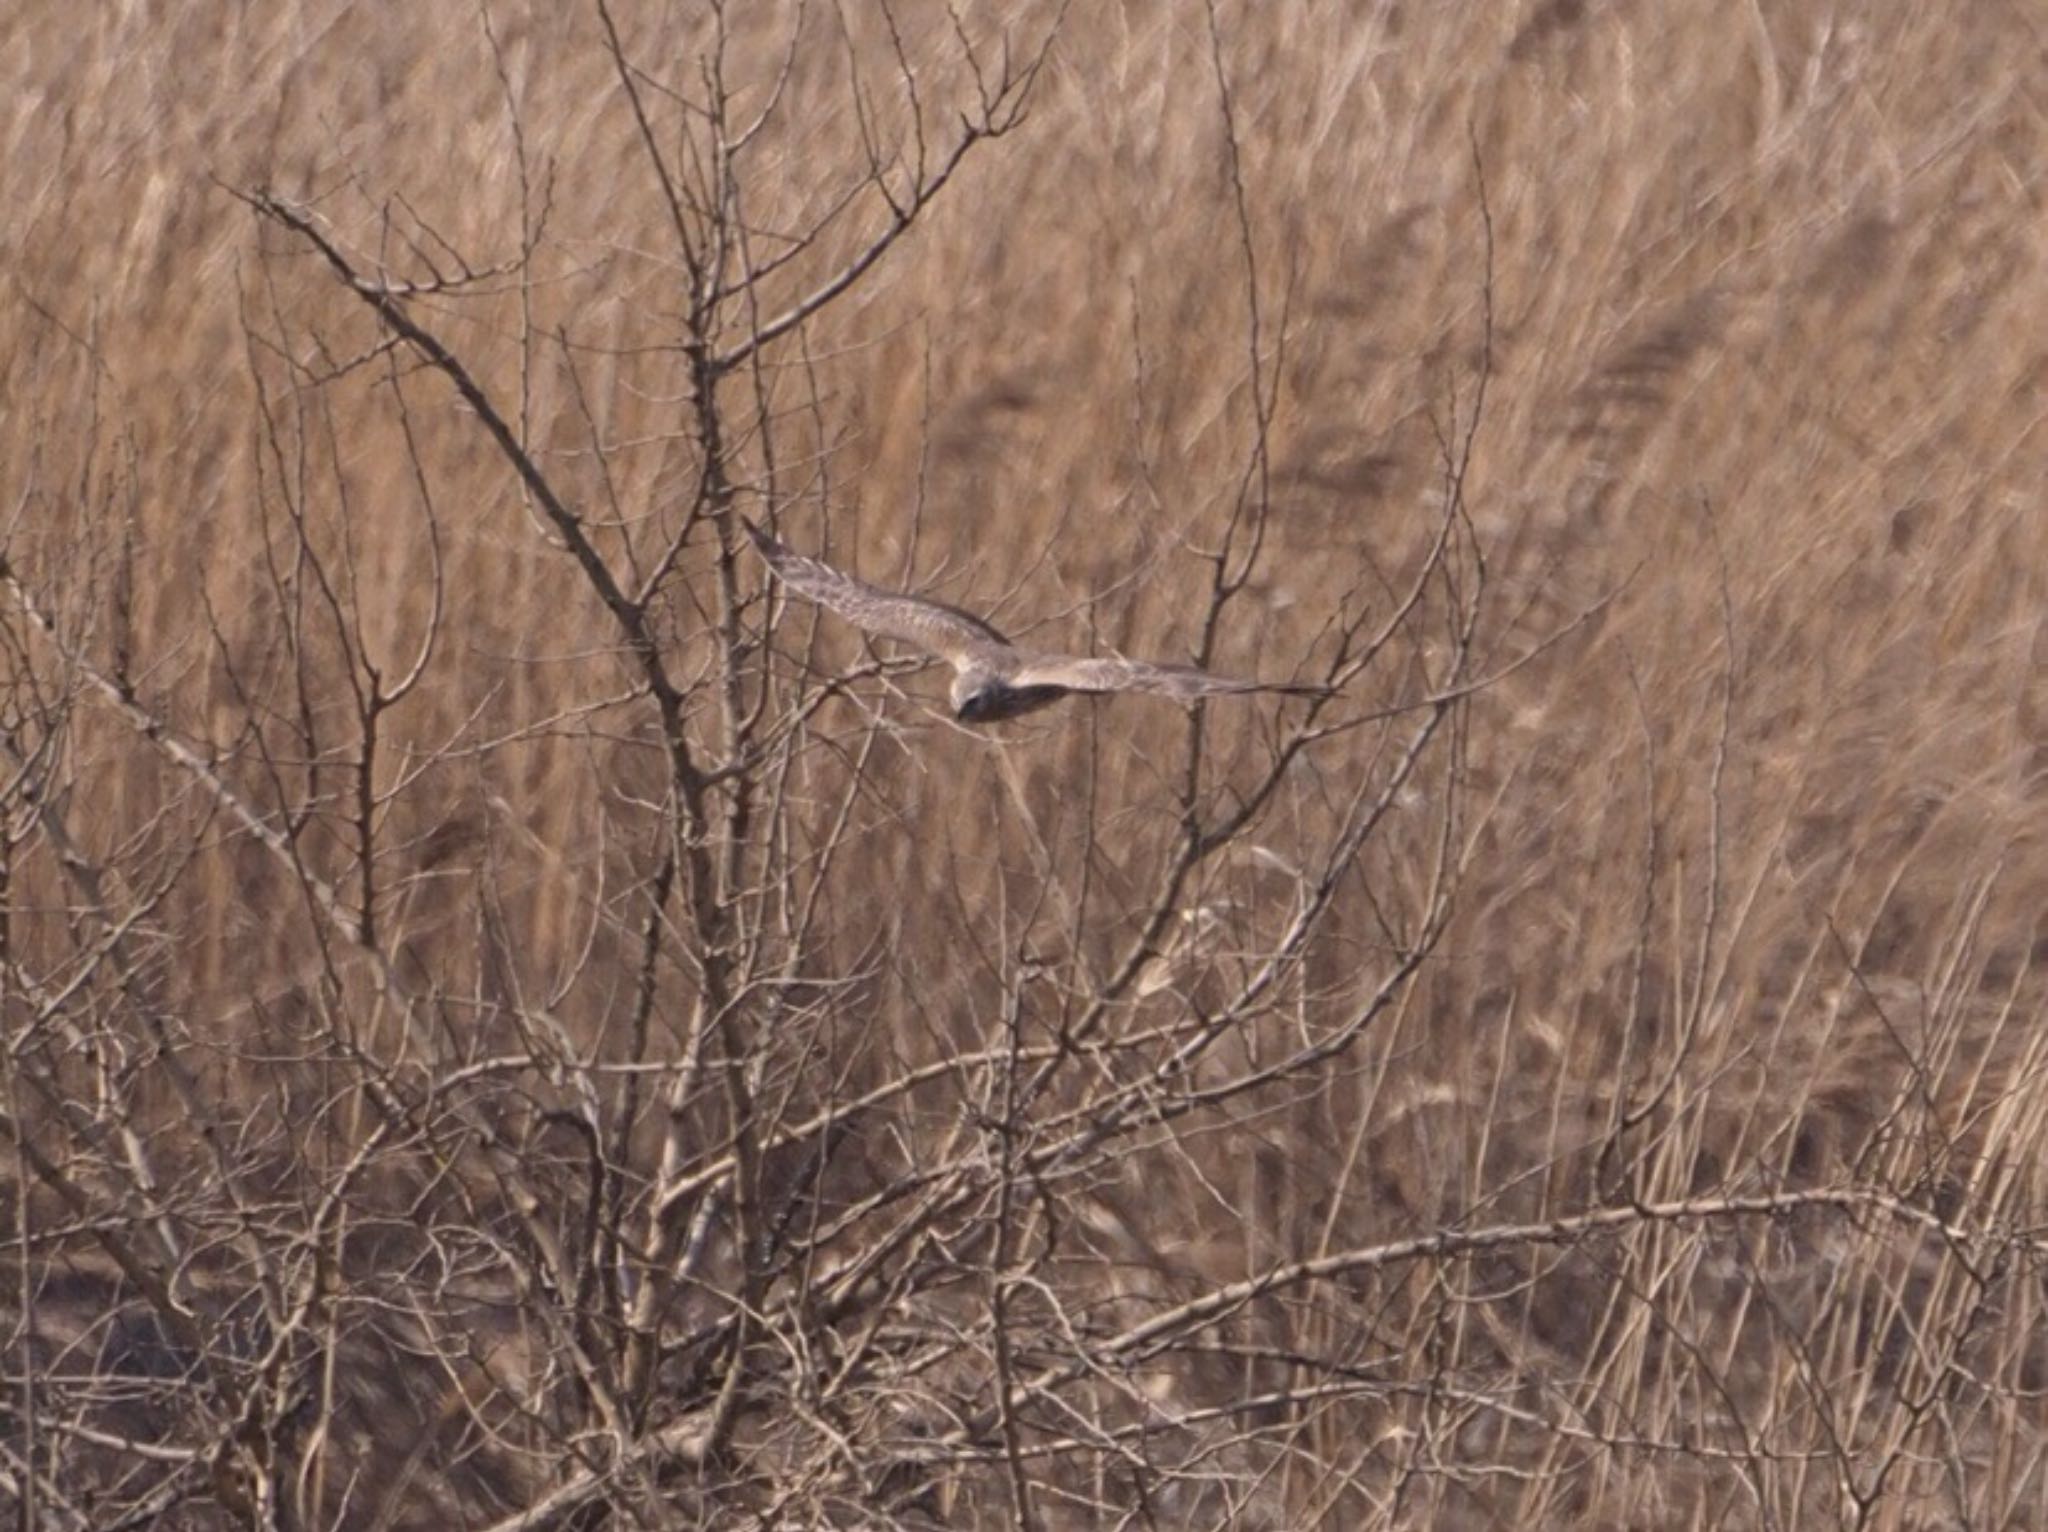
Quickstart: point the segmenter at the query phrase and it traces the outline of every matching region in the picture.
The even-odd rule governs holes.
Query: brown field
[[[22,1527],[2040,1527],[2048,1524],[2048,513],[2048,30],[2028,5],[1242,5],[678,5],[18,4],[0,19],[0,1494]],[[1022,642],[1336,685],[1330,700],[1085,698],[984,730],[954,724],[938,668],[773,592],[737,518],[854,571],[975,609]]]

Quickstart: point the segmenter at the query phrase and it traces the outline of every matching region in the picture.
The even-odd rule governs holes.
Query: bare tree
[[[1744,690],[1743,635],[1724,573],[1716,752],[1699,778],[1704,857],[1679,866],[1647,700],[1625,1028],[1576,1134],[1518,1158],[1513,990],[1451,950],[1500,827],[1477,742],[1503,684],[1600,620],[1611,590],[1535,629],[1509,612],[1475,502],[1496,374],[1495,218],[1475,147],[1465,211],[1471,305],[1449,320],[1430,494],[1327,606],[1289,625],[1297,698],[1129,702],[1145,719],[959,730],[916,654],[861,644],[784,601],[744,534],[751,516],[893,582],[939,587],[957,573],[920,556],[921,502],[895,522],[905,567],[882,572],[835,462],[849,428],[828,357],[862,338],[855,306],[948,198],[998,189],[1058,68],[1064,17],[791,8],[764,22],[715,5],[678,34],[596,3],[613,158],[554,165],[531,145],[511,54],[488,7],[478,12],[518,169],[516,209],[481,250],[351,163],[306,186],[233,185],[252,230],[237,286],[256,530],[228,609],[203,585],[192,647],[137,653],[136,445],[94,410],[102,361],[90,335],[52,336],[38,451],[15,466],[0,612],[0,911],[10,1355],[0,1470],[27,1526],[1388,1526],[1594,1516],[1655,1484],[1692,1519],[1876,1521],[1907,1479],[1964,1523],[1983,1507],[1971,1470],[2041,1359],[2008,1338],[2043,1246],[2014,1213],[2027,1172],[1982,1154],[1993,1109],[1936,1088],[1964,1058],[1982,1081],[2031,1078],[2023,981],[1988,1015],[1960,979],[1909,1038],[1848,939],[1814,940],[1783,1007],[1835,977],[1837,1010],[1868,1004],[1896,1042],[1897,1097],[1855,1151],[1812,1174],[1798,1106],[1731,1124],[1724,976],[1758,877],[1722,856]],[[1279,456],[1300,319],[1262,231],[1224,18],[1210,6],[1203,35],[1242,346],[1230,455],[1157,567],[1186,597],[1177,634],[1194,666],[1235,663],[1288,546]],[[1498,1015],[1478,1142],[1453,1142],[1426,1197],[1381,1153],[1432,1108],[1403,1064],[1449,1013]],[[643,212],[600,240],[555,226],[559,179],[632,175]],[[477,575],[481,544],[515,548],[532,620],[508,615]],[[595,279],[631,306],[630,344],[555,296]],[[1139,328],[1129,349],[1139,391],[1158,365]],[[1949,934],[1962,973],[1975,918],[1966,903]]]

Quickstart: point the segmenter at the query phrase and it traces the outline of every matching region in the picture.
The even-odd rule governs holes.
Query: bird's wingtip
[[[742,514],[737,518],[750,540],[760,554],[771,562],[785,550],[776,537],[752,519]]]

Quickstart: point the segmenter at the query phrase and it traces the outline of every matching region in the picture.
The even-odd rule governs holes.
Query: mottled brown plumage
[[[745,528],[766,563],[791,593],[823,607],[866,632],[902,640],[948,661],[956,672],[950,697],[957,717],[965,723],[988,723],[1023,715],[1076,693],[1134,692],[1161,695],[1187,702],[1214,695],[1274,692],[1295,695],[1322,695],[1328,689],[1314,685],[1264,683],[1217,675],[1193,666],[1155,663],[1122,658],[1045,655],[1020,650],[984,619],[940,601],[876,587],[796,552],[748,520]]]

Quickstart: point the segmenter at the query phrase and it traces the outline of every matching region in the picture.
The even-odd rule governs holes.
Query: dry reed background
[[[1473,673],[1535,655],[1449,716],[1447,745],[1340,888],[1284,1013],[1260,1014],[1214,1067],[1252,1068],[1425,926],[1432,835],[1457,841],[1455,913],[1399,999],[1341,1054],[1153,1135],[1060,1196],[1069,1227],[1039,1275],[1110,1329],[1290,1261],[1609,1208],[1824,1191],[1876,1200],[1764,1217],[1652,1218],[1288,1287],[1133,1377],[1178,1435],[1031,1467],[973,1455],[776,1501],[775,1444],[756,1422],[683,1489],[621,1472],[617,1514],[907,1525],[2044,1526],[2042,911],[2048,908],[2048,598],[2044,34],[2029,8],[1543,4],[1222,8],[1153,3],[1070,9],[1016,131],[984,145],[861,285],[774,353],[760,436],[733,445],[749,515],[772,493],[787,536],[879,579],[916,578],[1040,641],[1186,655],[1271,387],[1267,546],[1215,649],[1219,667],[1283,675],[1327,662],[1339,610],[1385,612],[1444,520],[1442,451],[1490,377],[1463,498],[1489,573]],[[19,605],[74,615],[68,641],[277,811],[302,789],[289,742],[320,739],[341,792],[357,717],[328,626],[294,652],[277,560],[306,545],[355,570],[338,601],[391,672],[430,622],[430,524],[445,561],[442,635],[418,690],[384,719],[386,809],[384,942],[502,1047],[543,1006],[581,1049],[617,1054],[655,865],[663,766],[611,623],[476,421],[290,234],[231,194],[267,187],[411,279],[451,249],[503,275],[415,307],[504,405],[620,567],[649,559],[697,489],[663,196],[591,7],[341,5],[71,7],[32,0],[0,22],[0,487],[8,507],[10,751],[64,714],[40,796],[9,801],[10,1120],[25,1139],[68,1131],[20,1082],[49,1033],[48,990],[95,952],[36,805],[54,804],[90,861],[177,874],[139,923],[172,954],[149,981],[270,1200],[305,1196],[348,1136],[265,1157],[321,1089],[305,1018],[373,1004],[288,874],[100,700],[59,707],[68,673]],[[1049,967],[1072,1000],[1108,980],[1179,829],[1183,716],[1157,703],[1074,704],[980,740],[941,722],[936,677],[893,669],[820,702],[778,803],[791,869],[820,900],[801,972],[849,1091],[963,1050]],[[5,1481],[49,1526],[112,1524],[123,1503],[202,1524],[507,1524],[599,1458],[558,1419],[480,1447],[444,1377],[395,1349],[329,1418],[322,1477],[280,1475],[274,1504],[195,1461],[128,1452],[116,1435],[208,1448],[161,1399],[66,1404],[67,1379],[116,1375],[135,1300],[87,1238],[98,1220],[148,1222],[110,1172],[97,1209],[27,1198],[7,1174]],[[1278,936],[1331,826],[1370,732],[1315,746],[1246,841],[1185,898],[1192,940],[1148,970],[1133,1006],[1215,1007]],[[810,13],[749,171],[756,231],[797,228],[857,179],[861,126],[898,145],[907,111],[885,12]],[[701,527],[655,613],[682,677],[716,675],[719,560]],[[651,81],[697,91],[710,12],[621,4],[624,48]],[[907,5],[895,19],[937,141],[972,95],[945,13]],[[929,1101],[830,1166],[833,1207],[938,1152],[948,1108]],[[198,1151],[135,1038],[118,1094],[172,1183]],[[1258,775],[1277,709],[1211,710],[1210,812]],[[751,114],[791,38],[787,6],[731,15],[726,81]],[[1450,645],[1434,608],[1404,657],[1350,683],[1350,714],[1414,698]],[[298,854],[339,885],[355,874],[346,804],[309,815]],[[771,292],[785,302],[874,228],[874,207],[834,225]],[[972,13],[986,58],[1002,33],[1026,56],[1053,15]],[[537,1079],[524,1153],[577,1166]],[[811,629],[788,612],[770,663],[794,674]],[[827,623],[812,658],[828,674],[865,657]],[[390,1232],[363,1236],[362,1263],[421,1257]],[[664,970],[660,1013],[681,1015],[692,978]],[[512,269],[543,195],[545,238]]]

